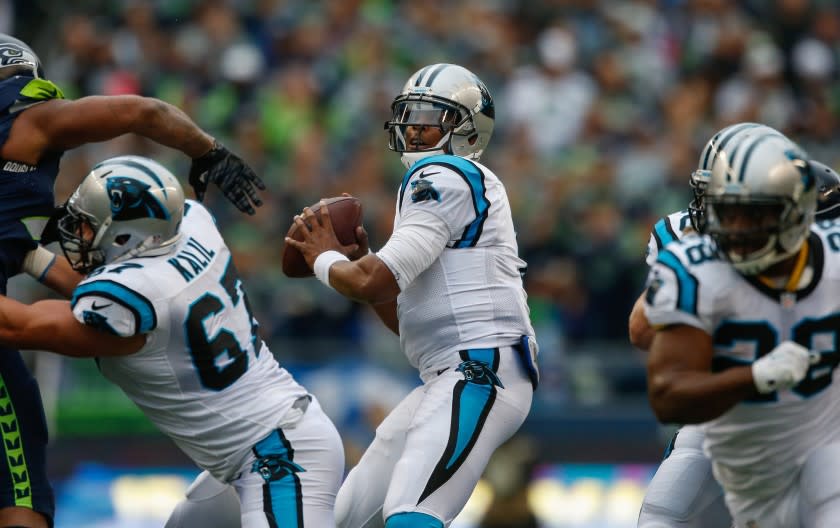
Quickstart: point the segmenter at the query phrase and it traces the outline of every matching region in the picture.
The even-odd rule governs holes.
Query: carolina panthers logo
[[[110,177],[107,182],[106,186],[109,197],[113,220],[120,221],[144,218],[169,219],[169,214],[160,202],[149,191],[149,185],[135,179],[126,177]]]
[[[816,182],[816,180],[807,163],[795,152],[791,150],[786,150],[785,154],[788,159],[792,161],[799,171],[801,175],[803,184],[806,190],[810,190]]]
[[[439,193],[434,187],[432,182],[424,179],[412,181],[411,184],[412,191],[411,198],[412,202],[419,202],[431,200],[439,202],[441,201]]]
[[[485,84],[476,77],[476,81],[480,91],[482,99],[480,112],[493,120],[495,117],[495,109],[493,101],[488,89]]]
[[[257,473],[267,482],[276,481],[296,472],[303,472],[307,471],[299,465],[289,460],[285,456],[277,455],[267,455],[256,460],[252,465],[252,472]]]
[[[117,331],[109,324],[107,317],[97,312],[89,310],[83,310],[83,318],[85,326],[90,326],[114,335],[118,335]]]

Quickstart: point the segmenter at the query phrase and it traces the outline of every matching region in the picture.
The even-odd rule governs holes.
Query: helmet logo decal
[[[478,85],[481,95],[481,107],[479,112],[495,120],[495,107],[491,96],[485,84],[476,77],[476,84]]]
[[[165,208],[149,191],[149,185],[135,179],[126,177],[110,177],[107,182],[106,186],[109,198],[112,217],[116,221],[144,218],[168,219],[169,215]]]
[[[794,166],[798,169],[801,175],[803,184],[806,191],[811,189],[816,182],[815,178],[808,165],[795,151],[789,149],[784,152],[786,157],[793,162]]]
[[[5,66],[17,64],[31,64],[32,60],[27,60],[24,56],[24,51],[18,46],[9,43],[0,44],[0,65]]]

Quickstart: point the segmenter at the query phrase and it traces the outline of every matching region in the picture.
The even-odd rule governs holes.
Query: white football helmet
[[[704,205],[703,196],[711,175],[711,169],[718,155],[726,156],[735,151],[740,143],[748,138],[760,135],[773,134],[785,137],[782,133],[771,127],[757,123],[743,122],[728,126],[718,131],[706,144],[699,157],[697,169],[691,173],[689,183],[693,193],[693,197],[688,207],[691,222],[694,229],[698,232],[702,230]]]
[[[780,134],[756,134],[744,139],[738,146],[730,151],[720,151],[712,163],[704,197],[704,219],[700,231],[714,238],[721,252],[740,273],[754,275],[795,254],[806,239],[816,211],[818,188],[817,180],[808,163],[808,156],[799,146]]]
[[[408,168],[420,159],[437,154],[450,154],[478,161],[493,133],[495,111],[493,100],[486,86],[477,76],[467,69],[454,64],[433,64],[420,69],[411,76],[391,105],[392,119],[385,123],[385,129],[389,131],[389,148],[400,153],[404,165]],[[408,126],[438,126],[444,134],[438,144],[429,149],[408,151],[405,131]]]
[[[0,79],[6,79],[14,75],[23,74],[28,74],[40,78],[44,77],[42,66],[38,57],[32,49],[25,43],[7,34],[0,33]]]
[[[58,221],[59,241],[64,252],[74,269],[86,274],[98,267],[130,258],[137,255],[152,255],[166,253],[180,237],[179,231],[184,209],[184,194],[181,185],[171,172],[153,160],[137,156],[122,156],[106,160],[95,166],[68,200],[65,215]]]

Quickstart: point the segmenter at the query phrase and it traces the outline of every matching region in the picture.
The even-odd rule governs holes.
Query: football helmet
[[[758,135],[773,134],[785,137],[781,132],[768,126],[750,122],[743,122],[728,126],[718,131],[706,144],[699,157],[697,169],[690,174],[689,182],[693,196],[688,207],[692,227],[698,232],[702,231],[704,205],[703,198],[710,176],[712,167],[718,155],[727,155],[727,153],[733,153],[740,143],[747,138]]]
[[[738,271],[746,275],[754,275],[795,254],[806,239],[816,211],[818,188],[817,180],[810,168],[807,155],[799,146],[780,134],[755,134],[745,139],[732,151],[722,151],[715,157],[704,192],[704,216],[701,232],[709,235],[715,240],[720,251]]]
[[[142,254],[146,256],[167,253],[180,237],[179,231],[184,209],[184,194],[181,185],[171,172],[153,160],[137,156],[120,156],[103,161],[94,167],[65,204],[66,212],[58,221],[59,240],[63,251],[75,270],[86,274],[103,265],[121,261]]]
[[[26,74],[40,78],[44,78],[44,73],[40,60],[33,50],[26,44],[18,39],[6,34],[0,33],[0,79],[6,79],[15,75]]]
[[[831,168],[815,160],[810,160],[809,164],[814,175],[817,181],[818,191],[816,218],[818,220],[828,220],[840,216],[840,175]]]
[[[463,67],[451,64],[433,64],[420,69],[410,77],[399,94],[391,104],[392,118],[384,124],[389,133],[389,149],[400,152],[403,164],[408,168],[420,159],[437,154],[450,154],[478,161],[493,133],[495,111],[493,100],[486,86],[475,74]],[[436,145],[420,150],[409,149],[406,131],[408,127],[438,127],[444,135]]]

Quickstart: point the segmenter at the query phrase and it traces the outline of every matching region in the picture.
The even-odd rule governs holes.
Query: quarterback
[[[518,430],[530,410],[533,390],[537,383],[536,347],[521,277],[526,264],[520,259],[506,191],[498,177],[478,161],[490,138],[494,121],[494,103],[485,85],[471,71],[453,64],[433,64],[414,72],[392,104],[392,119],[386,123],[391,149],[399,152],[407,169],[399,187],[393,233],[381,251],[350,261],[344,254],[357,255],[338,243],[328,214],[315,215],[307,208],[295,219],[305,234],[301,243],[287,238],[286,242],[301,250],[319,280],[348,297],[372,304],[383,322],[399,335],[402,350],[424,383],[404,399],[378,427],[375,438],[342,486],[336,504],[337,525],[343,528],[384,525],[388,528],[441,528],[450,524],[466,503],[494,450]],[[367,249],[364,235],[359,244]]]

